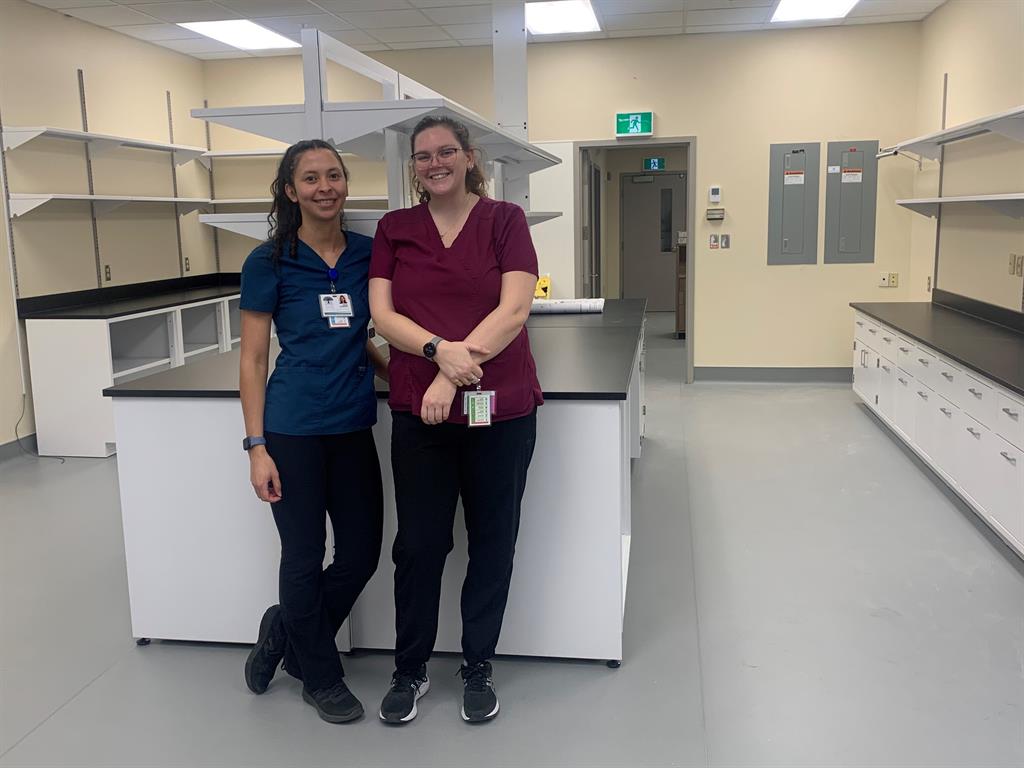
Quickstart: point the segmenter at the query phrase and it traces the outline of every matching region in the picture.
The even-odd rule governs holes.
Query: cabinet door
[[[870,387],[870,375],[867,369],[867,359],[868,349],[864,343],[860,340],[855,340],[852,363],[853,375],[853,390],[858,395],[866,402],[873,404],[874,400],[872,395],[869,397],[868,391]]]
[[[894,373],[893,379],[894,403],[894,423],[898,431],[911,443],[915,443],[915,402],[919,399],[916,393],[915,387],[917,383],[915,379],[904,371],[897,368]]]
[[[993,433],[987,428],[966,413],[961,412],[956,422],[954,439],[955,461],[954,476],[961,491],[985,511],[986,517],[991,516],[991,457]]]
[[[961,407],[960,395],[965,376],[959,368],[942,359],[937,359],[935,367],[935,374],[936,389],[943,397]]]
[[[878,410],[881,415],[890,422],[894,422],[895,416],[895,400],[896,368],[892,361],[880,356],[877,359],[876,378],[877,385],[876,389]]]
[[[933,414],[936,413],[934,403],[940,397],[918,380],[914,384],[915,404],[914,412],[915,434],[915,444],[921,452],[934,461],[934,457],[936,438],[936,420]]]
[[[992,447],[988,454],[991,471],[991,488],[990,513],[994,523],[1019,543],[1024,543],[1024,452],[995,435],[991,443]]]
[[[939,395],[935,395],[932,399],[934,403],[934,410],[932,415],[935,421],[933,451],[931,455],[940,469],[950,477],[955,479],[956,471],[956,455],[955,440],[957,423],[960,417],[960,409]]]
[[[1019,448],[1024,448],[1024,404],[1011,397],[1000,390],[996,397],[996,431],[1003,438]]]

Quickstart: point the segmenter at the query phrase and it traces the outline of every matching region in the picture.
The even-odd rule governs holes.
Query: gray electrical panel
[[[768,231],[768,265],[817,264],[817,238],[820,150],[820,145],[815,143],[770,144],[769,220]]]
[[[830,141],[827,146],[826,199],[824,263],[874,263],[874,250],[877,192],[877,156],[879,141]]]

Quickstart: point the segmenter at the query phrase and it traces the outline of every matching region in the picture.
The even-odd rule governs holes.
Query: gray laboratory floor
[[[432,688],[415,723],[398,730],[369,719],[345,727],[322,724],[285,677],[259,698],[247,693],[240,675],[247,648],[164,642],[138,649],[131,638],[114,460],[11,459],[0,463],[0,766],[653,766],[1022,766],[1024,753],[1024,567],[859,406],[847,385],[681,384],[685,348],[668,333],[670,317],[651,316],[648,346],[648,436],[634,475],[633,538],[623,667],[615,671],[594,663],[508,658],[495,663],[503,714],[485,727],[467,727],[458,718],[457,658],[446,656],[432,661]],[[388,655],[363,653],[346,660],[351,685],[369,707],[377,705],[392,667]]]

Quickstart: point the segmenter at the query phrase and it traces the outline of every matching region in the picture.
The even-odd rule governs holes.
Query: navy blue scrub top
[[[339,275],[334,282],[337,292],[350,295],[354,312],[349,328],[329,329],[327,319],[321,316],[319,295],[331,292],[327,264],[306,244],[299,239],[295,260],[285,248],[276,267],[272,260],[272,243],[263,243],[248,256],[241,271],[240,309],[272,314],[281,351],[267,385],[264,418],[264,431],[293,435],[321,435],[346,433],[370,428],[376,423],[376,398],[374,388],[374,370],[366,352],[367,328],[370,317],[368,298],[368,276],[372,239],[346,230],[347,245],[336,266]]]

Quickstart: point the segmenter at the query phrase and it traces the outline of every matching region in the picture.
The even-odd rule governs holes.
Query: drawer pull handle
[[[980,391],[978,391],[973,388],[969,388],[968,390],[970,394],[971,394],[976,397],[976,398],[981,399],[983,395]]]
[[[951,410],[947,409],[941,406],[939,410],[948,417],[951,417],[952,413]]]
[[[907,385],[907,381],[902,378],[898,378],[898,380],[901,384],[905,386]]]
[[[941,375],[949,381],[952,381],[954,377],[953,376],[953,375],[947,372],[942,372],[942,374]]]
[[[918,391],[917,394],[923,399],[927,401],[928,397],[924,392]]]
[[[864,325],[865,324],[861,321],[856,321],[856,325],[863,327]]]
[[[1012,465],[1016,466],[1017,462],[1016,457],[1012,457],[1005,451],[1000,451],[1000,455],[1005,459]]]
[[[1008,408],[1002,408],[1002,410],[1006,415],[1015,420],[1019,419],[1019,413],[1012,411]]]
[[[908,354],[910,350],[908,350],[910,349],[905,347],[901,347],[900,346],[899,351],[905,354]]]
[[[922,364],[922,365],[926,367],[929,365],[929,361],[923,358],[918,358],[918,362]]]
[[[977,439],[980,439],[981,433],[977,431],[970,427],[967,427],[966,430],[968,432]]]
[[[869,332],[873,334],[877,334],[877,329],[868,329]]]
[[[891,369],[887,366],[883,365],[881,366],[884,371],[888,373],[891,373]]]
[[[892,342],[892,338],[891,337],[883,336],[883,341],[887,342],[885,343],[890,343]]]

